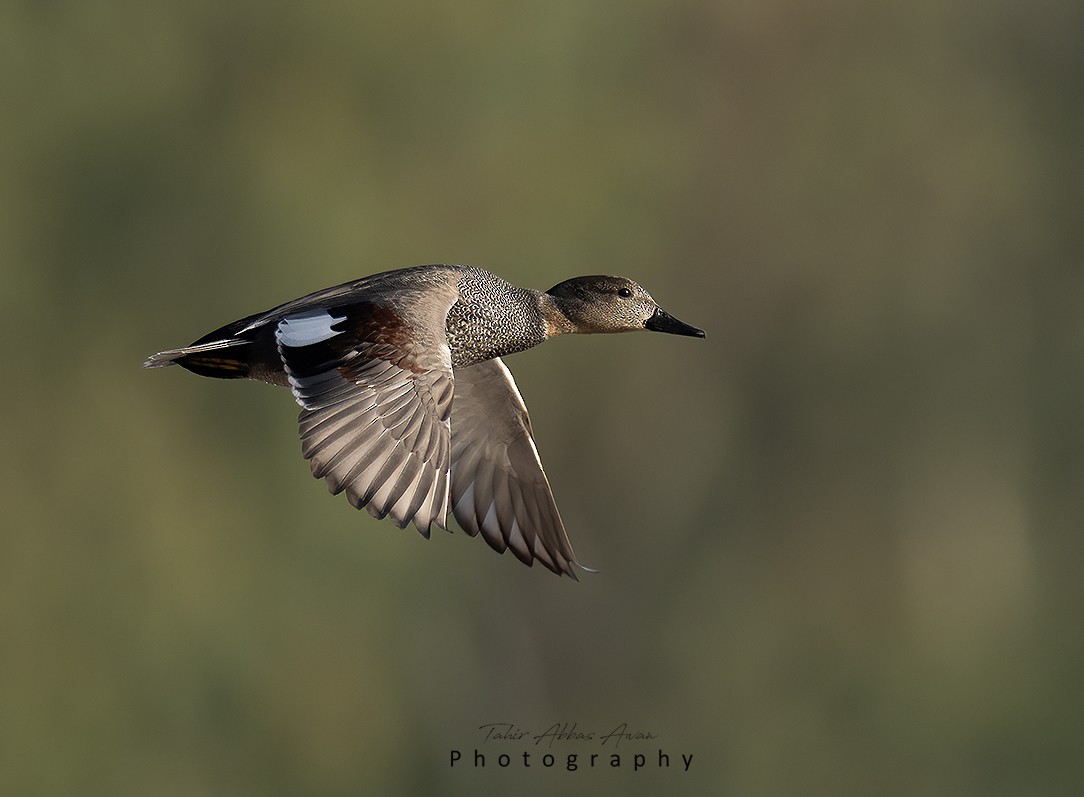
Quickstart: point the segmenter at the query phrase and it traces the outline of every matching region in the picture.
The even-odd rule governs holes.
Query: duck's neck
[[[576,332],[576,327],[558,305],[554,297],[547,293],[541,292],[538,296],[538,304],[546,325],[546,339],[564,334],[570,334]]]

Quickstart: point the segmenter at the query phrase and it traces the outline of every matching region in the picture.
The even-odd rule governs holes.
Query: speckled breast
[[[524,350],[544,342],[546,325],[535,293],[515,286],[487,272],[468,271],[459,280],[460,299],[452,306],[447,317],[447,332],[453,368],[464,367],[486,360]]]

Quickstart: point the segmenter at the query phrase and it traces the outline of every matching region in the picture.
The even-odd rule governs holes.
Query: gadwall
[[[315,477],[325,479],[333,495],[344,491],[351,504],[379,518],[388,517],[401,528],[412,522],[427,539],[433,523],[448,530],[448,510],[470,536],[480,534],[498,553],[508,549],[529,567],[536,559],[553,572],[575,577],[576,560],[539,458],[525,404],[501,357],[530,348],[562,333],[608,333],[647,330],[699,337],[705,333],[662,311],[644,288],[623,276],[584,276],[567,280],[544,292],[520,288],[481,268],[452,265],[428,265],[385,272],[322,290],[223,326],[185,347],[158,352],[143,363],[147,368],[177,364],[201,376],[252,379],[290,388],[298,404],[301,447]]]

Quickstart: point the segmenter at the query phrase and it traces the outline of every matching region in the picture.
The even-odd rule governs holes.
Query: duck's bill
[[[652,316],[644,322],[644,327],[648,330],[666,333],[704,338],[706,333],[702,330],[682,322],[660,308],[656,308]]]

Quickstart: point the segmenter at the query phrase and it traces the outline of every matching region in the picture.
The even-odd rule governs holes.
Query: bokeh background
[[[1075,2],[616,2],[311,3],[60,1],[0,5],[0,321],[3,345],[0,572],[0,793],[26,795],[288,795],[542,793],[808,795],[1078,795],[1084,782],[1084,427],[1084,6]],[[622,273],[641,280],[671,313],[708,331],[706,341],[650,334],[567,338],[508,359],[531,410],[543,458],[580,558],[603,572],[576,583],[495,555],[480,540],[440,533],[427,543],[329,497],[300,456],[291,397],[268,387],[139,368],[146,355],[320,287],[376,271],[424,262],[471,262],[538,289],[582,273]],[[691,772],[449,767],[449,750],[516,753],[531,747],[482,745],[478,724],[502,721],[538,733],[557,721],[602,731],[623,722],[660,737],[642,750],[694,754]]]

